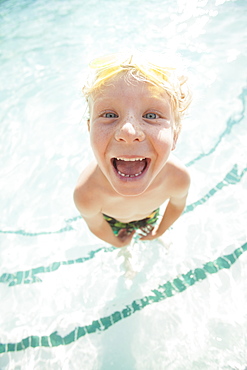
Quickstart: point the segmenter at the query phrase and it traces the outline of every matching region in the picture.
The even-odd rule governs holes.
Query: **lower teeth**
[[[142,172],[136,173],[138,174],[128,175],[124,174],[119,171],[118,170],[118,174],[122,176],[123,177],[131,177],[131,178],[139,176]]]

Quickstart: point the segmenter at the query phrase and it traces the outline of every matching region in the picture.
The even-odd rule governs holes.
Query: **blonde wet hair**
[[[157,55],[155,61],[152,61],[143,54],[129,54],[117,53],[93,60],[90,64],[91,72],[87,81],[82,90],[87,101],[96,93],[112,80],[118,76],[126,76],[127,80],[131,77],[139,81],[146,82],[164,90],[169,96],[174,117],[175,124],[174,133],[177,137],[181,129],[181,120],[190,104],[192,98],[190,90],[187,83],[187,77],[183,74],[179,74],[179,69],[170,62],[170,64],[163,55],[157,63]]]

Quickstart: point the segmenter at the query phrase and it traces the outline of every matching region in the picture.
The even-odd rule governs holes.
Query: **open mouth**
[[[150,160],[147,158],[112,158],[112,163],[118,174],[124,178],[137,178],[137,177],[142,175],[146,169]]]

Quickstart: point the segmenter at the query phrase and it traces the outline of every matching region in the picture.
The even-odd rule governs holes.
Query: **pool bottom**
[[[118,322],[128,317],[150,305],[172,297],[176,294],[181,293],[200,281],[205,280],[208,276],[216,273],[223,269],[230,269],[231,267],[243,253],[247,251],[247,243],[236,249],[233,253],[219,257],[216,260],[205,263],[204,265],[179,276],[172,280],[160,285],[155,289],[151,289],[151,294],[140,299],[135,300],[120,311],[117,311],[106,317],[102,317],[101,319],[92,321],[90,325],[81,326],[77,327],[63,338],[57,331],[52,333],[48,336],[42,336],[34,335],[23,339],[17,343],[0,343],[0,353],[23,351],[28,348],[45,347],[55,347],[70,344],[87,335],[93,334],[93,333],[105,331]],[[80,263],[81,261],[76,261]]]

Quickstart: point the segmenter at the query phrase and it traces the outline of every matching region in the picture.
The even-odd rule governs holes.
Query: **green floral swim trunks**
[[[159,215],[159,207],[158,209],[152,212],[147,218],[136,221],[134,221],[126,223],[120,222],[117,220],[111,217],[104,214],[103,215],[105,219],[110,225],[115,235],[118,235],[119,231],[125,229],[129,233],[130,233],[134,230],[136,230],[141,229],[154,224],[157,222]]]

